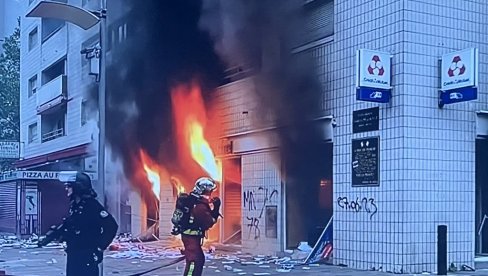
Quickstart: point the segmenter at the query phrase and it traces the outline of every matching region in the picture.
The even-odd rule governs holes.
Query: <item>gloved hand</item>
[[[214,211],[215,209],[219,210],[221,205],[221,199],[218,197],[214,197],[212,200],[212,202],[214,206]]]
[[[215,219],[217,219],[218,218],[220,214],[220,210],[221,202],[220,198],[216,197],[215,196],[212,200],[213,205],[214,207],[211,213],[212,217]]]
[[[103,250],[99,248],[97,248],[93,254],[93,258],[95,263],[98,264],[102,262],[103,260]]]

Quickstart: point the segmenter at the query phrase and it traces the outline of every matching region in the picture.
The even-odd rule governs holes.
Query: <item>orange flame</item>
[[[188,123],[187,128],[189,139],[189,144],[191,148],[191,154],[194,160],[208,173],[210,177],[220,182],[222,178],[222,169],[219,165],[217,161],[213,152],[208,143],[204,138],[202,125],[201,125],[196,121]]]
[[[149,182],[150,182],[152,187],[152,191],[158,200],[160,200],[160,192],[161,184],[158,166],[154,163],[146,153],[141,149],[140,148],[139,154],[140,152],[140,156],[142,163],[143,167],[147,175],[147,178]]]
[[[176,195],[178,195],[182,193],[185,193],[185,188],[182,184],[179,178],[175,177],[176,176],[171,176],[171,180],[170,180],[174,187],[176,191]]]
[[[222,170],[220,162],[216,159],[214,153],[204,135],[204,130],[207,120],[206,112],[200,88],[195,82],[190,85],[180,85],[175,87],[172,91],[172,100],[175,122],[177,128],[178,140],[180,144],[180,148],[187,154],[189,153],[192,159],[212,178],[220,182],[222,179]]]

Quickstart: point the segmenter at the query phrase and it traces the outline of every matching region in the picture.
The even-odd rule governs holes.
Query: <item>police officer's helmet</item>
[[[217,186],[214,180],[208,177],[200,177],[195,183],[195,185],[192,192],[197,195],[203,195],[204,193],[208,193],[214,191],[217,187]]]
[[[61,172],[58,177],[60,181],[64,183],[65,185],[73,188],[73,192],[74,194],[83,195],[93,195],[94,193],[91,182],[91,179],[89,175],[85,173],[81,172]]]

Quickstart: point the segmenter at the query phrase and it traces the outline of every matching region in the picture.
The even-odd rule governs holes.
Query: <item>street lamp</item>
[[[28,17],[50,18],[54,19],[63,20],[74,24],[85,30],[87,30],[99,23],[99,29],[100,53],[99,57],[100,61],[99,74],[99,101],[98,105],[99,109],[99,128],[98,163],[98,182],[100,186],[99,192],[102,203],[105,207],[105,136],[106,129],[105,125],[106,89],[106,51],[107,47],[106,34],[106,0],[101,0],[101,9],[98,11],[90,11],[70,4],[58,2],[42,0],[25,16]]]
[[[99,11],[90,11],[70,4],[50,1],[41,0],[25,17],[53,18],[54,19],[63,20],[75,24],[86,31],[100,22],[99,27],[100,54],[99,81],[99,132],[98,155],[98,182],[100,186],[99,192],[102,203],[105,207],[105,133],[106,129],[105,125],[106,87],[106,52],[107,48],[106,33],[106,0],[100,0],[101,6]],[[103,265],[100,265],[100,275],[103,275]]]

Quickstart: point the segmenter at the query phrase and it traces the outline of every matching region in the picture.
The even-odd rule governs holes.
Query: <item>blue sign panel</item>
[[[445,91],[441,91],[440,93],[439,100],[439,106],[441,107],[446,104],[449,104],[461,102],[473,100],[477,99],[477,87],[466,87],[462,88]]]
[[[356,89],[356,98],[357,100],[374,102],[385,103],[389,102],[389,101],[391,97],[391,90],[382,89],[365,87],[360,87]]]
[[[308,264],[320,262],[322,260],[327,260],[331,255],[333,248],[333,218],[331,218],[322,233],[312,250],[307,257],[304,264]]]

